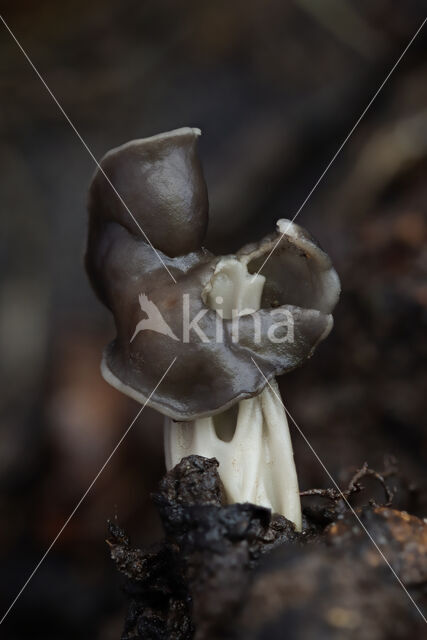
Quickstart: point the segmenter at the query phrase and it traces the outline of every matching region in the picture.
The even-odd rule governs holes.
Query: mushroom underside
[[[299,366],[311,356],[319,342],[327,336],[334,324],[331,313],[339,293],[339,281],[328,257],[301,228],[285,220],[279,220],[277,232],[259,243],[245,247],[233,256],[200,258],[178,280],[177,284],[167,283],[154,288],[139,276],[137,268],[131,278],[127,273],[126,286],[131,282],[133,289],[117,305],[114,316],[125,319],[118,324],[118,337],[105,350],[101,367],[104,378],[116,388],[140,402],[145,403],[176,421],[189,421],[222,413],[237,403],[260,394],[270,380]],[[141,318],[141,311],[135,303],[142,293],[155,303],[179,340],[151,331],[143,331],[134,338],[135,328]],[[210,344],[201,344],[195,331],[190,331],[190,341],[183,341],[182,315],[175,301],[190,298],[190,316],[204,315],[199,323],[200,329],[210,337]],[[151,395],[153,389],[175,355],[176,362],[161,386]],[[233,310],[238,313],[238,335],[235,341]],[[224,334],[224,340],[216,340],[218,323]],[[122,264],[124,257],[120,252],[113,264]],[[282,231],[286,231],[280,244],[276,245]],[[273,253],[267,263],[262,264],[273,249]],[[215,298],[224,298],[224,303],[217,303]],[[230,314],[226,314],[224,305],[228,305]],[[261,265],[263,275],[256,274]],[[259,371],[253,363],[253,359],[258,363]],[[120,290],[121,280],[115,287]],[[273,314],[285,314],[278,318]]]

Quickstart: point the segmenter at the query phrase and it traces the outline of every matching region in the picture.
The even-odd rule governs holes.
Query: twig
[[[394,492],[386,483],[385,478],[397,474],[397,468],[396,459],[392,458],[386,460],[386,469],[380,473],[370,468],[366,461],[361,468],[357,470],[350,480],[346,489],[341,492],[334,488],[320,489],[311,489],[300,492],[300,496],[317,496],[324,497],[336,503],[344,498],[348,499],[352,494],[358,493],[365,488],[359,482],[365,477],[374,477],[382,486],[385,493],[386,501],[383,506],[390,506],[394,497]]]

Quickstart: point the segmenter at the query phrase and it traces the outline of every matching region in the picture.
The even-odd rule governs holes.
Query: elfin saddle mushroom
[[[140,402],[145,402],[174,358],[174,364],[148,403],[165,416],[165,447],[167,468],[174,466],[186,455],[195,454],[218,458],[220,473],[229,502],[254,502],[281,513],[301,528],[301,507],[287,419],[274,378],[302,364],[332,329],[332,312],[340,293],[339,279],[329,258],[307,231],[285,219],[278,220],[276,231],[260,241],[243,247],[234,255],[217,257],[202,247],[208,223],[208,194],[197,152],[198,128],[185,128],[130,142],[107,153],[93,177],[89,195],[89,222],[86,268],[96,294],[114,315],[117,336],[105,350],[101,367],[104,378],[116,388]]]

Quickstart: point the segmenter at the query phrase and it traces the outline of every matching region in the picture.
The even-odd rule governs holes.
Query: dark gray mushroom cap
[[[340,292],[339,279],[328,257],[306,231],[286,220],[279,221],[276,232],[257,243],[245,246],[234,257],[245,264],[250,273],[256,273],[279,239],[283,237],[261,270],[265,280],[260,310],[239,318],[239,341],[233,341],[232,321],[219,319],[217,312],[206,305],[205,291],[210,285],[220,258],[201,248],[206,227],[208,213],[206,188],[196,149],[198,130],[184,128],[165,134],[129,143],[108,153],[102,161],[102,167],[157,251],[156,255],[100,171],[96,172],[90,189],[89,206],[89,230],[86,267],[95,291],[112,312],[116,321],[117,337],[105,350],[102,365],[104,378],[118,389],[141,402],[148,400],[152,407],[176,420],[185,421],[220,412],[241,400],[259,394],[266,385],[266,380],[294,369],[311,356],[316,346],[329,332],[332,326],[332,312]],[[278,313],[281,309],[293,323],[292,342],[280,340],[287,328],[278,326]],[[198,324],[204,340],[192,329],[186,339],[184,313],[192,320],[200,314]],[[151,394],[174,357],[176,361],[156,391]],[[138,323],[149,317],[152,323],[137,332]],[[217,340],[219,321],[223,331],[223,340]],[[175,278],[176,284],[160,261],[159,255]]]

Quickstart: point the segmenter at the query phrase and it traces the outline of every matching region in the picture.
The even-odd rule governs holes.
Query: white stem
[[[164,431],[166,466],[168,470],[178,464],[182,458],[192,454],[218,458],[219,471],[229,503],[249,502],[270,508],[273,512],[280,513],[293,522],[297,530],[301,530],[301,509],[298,483],[286,412],[275,394],[280,395],[276,381],[272,380],[262,393],[253,398],[239,402],[237,406],[219,415],[198,419],[192,422],[176,422],[166,417]],[[254,277],[248,273],[246,266],[234,258],[224,258],[218,265],[210,286],[206,292],[206,302],[213,308],[221,310],[223,318],[232,317],[233,310],[248,313],[259,308],[265,279],[261,276]]]

